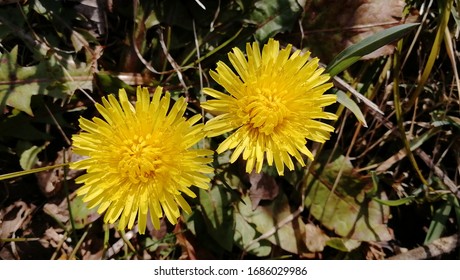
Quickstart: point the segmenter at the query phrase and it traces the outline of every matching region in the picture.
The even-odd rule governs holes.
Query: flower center
[[[250,125],[261,133],[268,135],[272,133],[278,126],[282,124],[285,119],[289,115],[289,111],[279,96],[272,89],[257,89],[254,95],[249,95],[241,100],[244,104],[237,114],[243,119],[243,123]]]
[[[118,165],[118,169],[122,176],[129,179],[132,183],[146,182],[154,177],[164,166],[162,156],[162,150],[158,139],[152,139],[152,137],[149,133],[147,136],[143,137],[134,136],[132,139],[128,139],[124,141],[120,151],[120,156]]]

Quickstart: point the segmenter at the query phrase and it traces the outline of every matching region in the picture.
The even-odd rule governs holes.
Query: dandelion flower
[[[332,94],[324,94],[332,85],[327,74],[323,74],[324,68],[318,68],[318,59],[314,58],[309,61],[310,52],[302,55],[298,49],[291,55],[291,44],[280,51],[278,41],[270,39],[263,49],[261,53],[257,42],[246,45],[247,59],[240,49],[236,48],[227,55],[236,73],[223,62],[218,62],[216,70],[210,72],[212,78],[226,90],[228,95],[212,88],[204,88],[204,93],[214,98],[204,103],[203,108],[218,116],[207,122],[205,128],[208,132],[207,136],[212,137],[229,132],[233,133],[219,145],[217,152],[221,153],[227,150],[234,149],[229,161],[233,162],[241,155],[246,162],[246,172],[250,173],[255,168],[256,172],[260,172],[265,160],[270,166],[274,163],[279,174],[283,176],[285,164],[290,170],[294,169],[293,157],[303,166],[305,165],[302,154],[313,160],[313,154],[306,148],[306,139],[324,143],[335,128],[316,119],[336,120],[337,115],[323,111],[323,107],[330,105],[336,101],[336,96]]]
[[[162,97],[162,88],[158,87],[150,100],[148,89],[138,87],[137,92],[137,101],[134,107],[130,102],[124,89],[119,90],[119,102],[113,94],[102,100],[102,104],[95,104],[103,119],[95,117],[91,120],[80,118],[80,126],[83,132],[73,137],[74,152],[88,158],[71,164],[71,168],[87,170],[85,174],[77,178],[75,182],[84,184],[77,192],[91,208],[98,206],[98,213],[106,212],[103,220],[107,223],[114,223],[118,220],[118,229],[132,228],[137,216],[139,232],[144,234],[148,215],[156,229],[160,227],[160,219],[164,214],[171,223],[176,224],[181,209],[190,214],[191,208],[181,194],[185,194],[190,197],[196,197],[189,187],[193,185],[204,189],[208,188],[209,178],[204,174],[212,172],[212,168],[206,165],[212,160],[206,156],[212,155],[212,151],[205,149],[190,149],[204,137],[203,124],[193,125],[201,119],[199,114],[187,120],[183,117],[186,107],[186,101],[180,97],[169,111],[171,97],[168,92]]]

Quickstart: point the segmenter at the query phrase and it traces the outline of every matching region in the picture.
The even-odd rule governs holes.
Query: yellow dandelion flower
[[[204,189],[208,188],[209,179],[205,174],[214,171],[207,164],[212,160],[206,156],[212,155],[212,151],[205,149],[190,149],[204,137],[203,124],[194,125],[202,116],[196,115],[187,120],[183,116],[187,105],[184,98],[179,98],[169,111],[171,97],[168,92],[162,97],[162,88],[158,87],[150,100],[148,89],[138,87],[137,92],[137,101],[134,107],[130,102],[124,89],[119,90],[119,102],[113,94],[102,100],[102,104],[96,104],[97,109],[104,119],[95,117],[91,120],[80,118],[79,122],[83,132],[73,137],[74,152],[88,158],[71,164],[71,168],[87,170],[85,174],[77,178],[76,182],[84,185],[77,191],[90,208],[98,206],[98,213],[106,212],[104,219],[105,223],[113,223],[119,220],[118,229],[132,228],[137,216],[139,232],[144,234],[148,215],[156,229],[160,227],[160,219],[164,214],[173,225],[180,215],[180,206],[186,213],[191,213],[191,208],[181,194],[196,197],[189,187],[193,185]]]
[[[223,62],[218,62],[216,70],[210,72],[212,78],[224,88],[229,94],[225,94],[212,88],[204,88],[204,93],[214,98],[202,104],[203,108],[218,116],[207,122],[205,128],[208,132],[207,136],[211,137],[234,131],[230,136],[219,145],[217,152],[221,153],[227,150],[234,149],[229,161],[233,162],[241,155],[246,162],[246,172],[250,172],[254,169],[260,173],[264,160],[271,166],[274,162],[279,174],[283,176],[285,164],[292,171],[294,166],[291,156],[295,157],[301,165],[305,165],[302,154],[313,160],[313,155],[306,147],[306,139],[323,143],[328,139],[334,127],[314,119],[336,120],[337,115],[323,111],[323,107],[336,102],[336,95],[323,93],[332,87],[332,83],[326,83],[329,79],[328,74],[323,74],[324,68],[318,68],[319,59],[314,58],[309,61],[310,52],[302,55],[298,49],[291,55],[292,45],[280,50],[278,41],[271,39],[264,47],[261,53],[257,42],[246,45],[247,59],[240,49],[236,48],[227,55],[236,73]]]

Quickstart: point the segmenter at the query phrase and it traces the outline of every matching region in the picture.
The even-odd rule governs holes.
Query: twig
[[[339,77],[338,76],[334,76],[333,75],[332,80],[335,86],[351,93],[360,101],[361,101],[367,105],[371,110],[372,111],[377,113],[383,116],[385,113],[380,109],[378,105],[377,105],[369,99],[360,93],[345,81]],[[326,68],[326,65],[322,63],[318,63],[321,67]]]
[[[440,178],[443,182],[456,197],[460,199],[460,193],[459,188],[442,170],[442,169],[435,165],[430,157],[423,150],[419,149],[418,148],[415,152],[424,162],[427,166],[433,170],[435,175]]]
[[[86,229],[84,233],[83,233],[81,237],[78,241],[68,258],[69,260],[73,260],[76,259],[76,255],[80,248],[83,243],[83,242],[88,234],[88,233],[92,226],[92,224],[89,224],[89,225]]]
[[[134,237],[135,233],[136,231],[137,233],[137,225],[133,230],[129,231],[126,233],[120,232],[120,234],[121,238],[112,245],[107,251],[105,257],[107,259],[109,259],[120,251],[126,243],[126,241],[128,241]],[[132,250],[135,252],[135,248],[134,251],[133,248],[129,248]]]
[[[416,260],[429,259],[445,254],[450,253],[460,245],[459,243],[458,234],[455,234],[451,236],[438,239],[428,244],[388,258],[388,260]]]
[[[430,0],[429,4],[428,4],[426,12],[424,14],[421,9],[419,14],[423,14],[423,17],[421,21],[420,20],[420,24],[418,27],[411,44],[401,65],[401,69],[403,69],[412,52],[412,50],[414,47],[420,34],[424,27],[427,17],[430,13],[429,11],[433,2],[433,0]]]
[[[11,179],[17,177],[35,173],[46,171],[57,168],[65,166],[66,166],[70,163],[63,163],[61,164],[52,165],[38,168],[37,168],[26,170],[9,173],[0,175],[0,181],[2,180]]]
[[[9,242],[25,242],[38,241],[41,239],[39,238],[28,238],[20,237],[18,238],[0,238],[0,243]]]
[[[185,93],[187,93],[187,86],[185,83],[182,75],[181,68],[173,58],[170,54],[164,40],[163,32],[162,32],[160,28],[158,31],[159,37],[159,41],[163,51],[167,59],[175,71],[181,84],[184,89]]]
[[[66,135],[61,126],[47,105],[45,103],[45,107],[51,118],[63,138],[69,146],[71,145],[71,141],[69,139]]]
[[[52,255],[50,260],[55,260],[58,256],[58,254],[62,247],[68,237],[68,232],[66,231],[65,230],[62,237],[59,241],[53,254]]]
[[[133,33],[131,38],[132,42],[132,45],[135,53],[138,58],[148,70],[155,74],[169,74],[174,72],[174,70],[166,71],[159,71],[154,68],[151,63],[148,62],[143,56],[140,52],[140,51],[136,43],[135,30],[136,26],[134,22]],[[137,15],[138,0],[133,1],[134,8],[133,6],[133,19],[135,19]]]
[[[206,8],[203,3],[202,4],[199,0],[195,0],[196,3],[204,10],[206,10]]]
[[[216,21],[217,20],[220,13],[221,0],[218,0],[218,4],[215,12],[214,17],[210,24],[210,32],[213,32],[214,30],[214,25]]]
[[[201,56],[200,51],[200,46],[198,41],[198,37],[196,32],[196,28],[195,21],[193,18],[192,22],[194,38],[195,45],[197,56],[197,60],[200,61]],[[202,62],[198,62],[199,79],[200,85],[200,94],[203,88],[203,73],[201,63]],[[202,109],[203,113],[204,116],[204,109]]]

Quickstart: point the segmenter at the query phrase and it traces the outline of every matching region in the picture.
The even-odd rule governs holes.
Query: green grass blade
[[[367,124],[365,120],[364,116],[361,111],[357,104],[349,97],[344,92],[339,90],[336,94],[337,94],[337,102],[338,102],[350,110],[364,127],[367,127]]]
[[[458,200],[457,197],[453,196],[454,195],[449,195],[448,200],[450,200],[452,204],[454,213],[455,213],[457,228],[460,226],[460,205]],[[460,259],[460,252],[456,255],[458,256],[457,259]]]
[[[414,105],[418,97],[422,91],[431,74],[434,64],[440,52],[446,27],[447,29],[452,4],[453,0],[447,0],[445,5],[442,11],[440,23],[439,23],[435,39],[433,43],[431,51],[420,79],[414,92],[412,93],[410,98],[406,105],[405,109],[408,110]]]
[[[390,206],[398,206],[407,204],[412,202],[416,198],[413,196],[409,196],[400,199],[394,200],[383,200],[379,198],[375,197],[371,198],[374,200],[379,203],[383,205]]]
[[[404,24],[389,28],[368,37],[364,39],[358,43],[351,46],[339,53],[328,66],[326,70],[332,77],[343,71],[360,59],[361,57],[370,53],[402,37],[417,26],[420,24],[416,23],[412,23],[410,24]]]
[[[430,243],[435,240],[441,238],[442,234],[444,231],[446,227],[447,220],[452,210],[452,206],[450,201],[448,200],[447,200],[436,210],[433,218],[431,222],[425,239],[424,244],[426,244]]]
[[[406,133],[404,126],[404,116],[402,110],[401,99],[399,91],[400,82],[399,77],[401,68],[400,67],[400,55],[402,47],[402,40],[400,40],[397,45],[396,50],[393,57],[394,61],[393,66],[394,73],[393,82],[393,86],[394,104],[397,124],[400,134],[401,139],[403,143],[409,160],[414,170],[418,176],[420,180],[425,186],[429,186],[428,182],[423,175],[421,169],[420,169],[414,156],[411,149],[410,144],[407,138]]]
[[[27,170],[9,173],[0,175],[0,181],[26,175],[50,170],[68,165],[70,163],[62,163],[64,164],[59,164],[48,166],[38,168]]]

